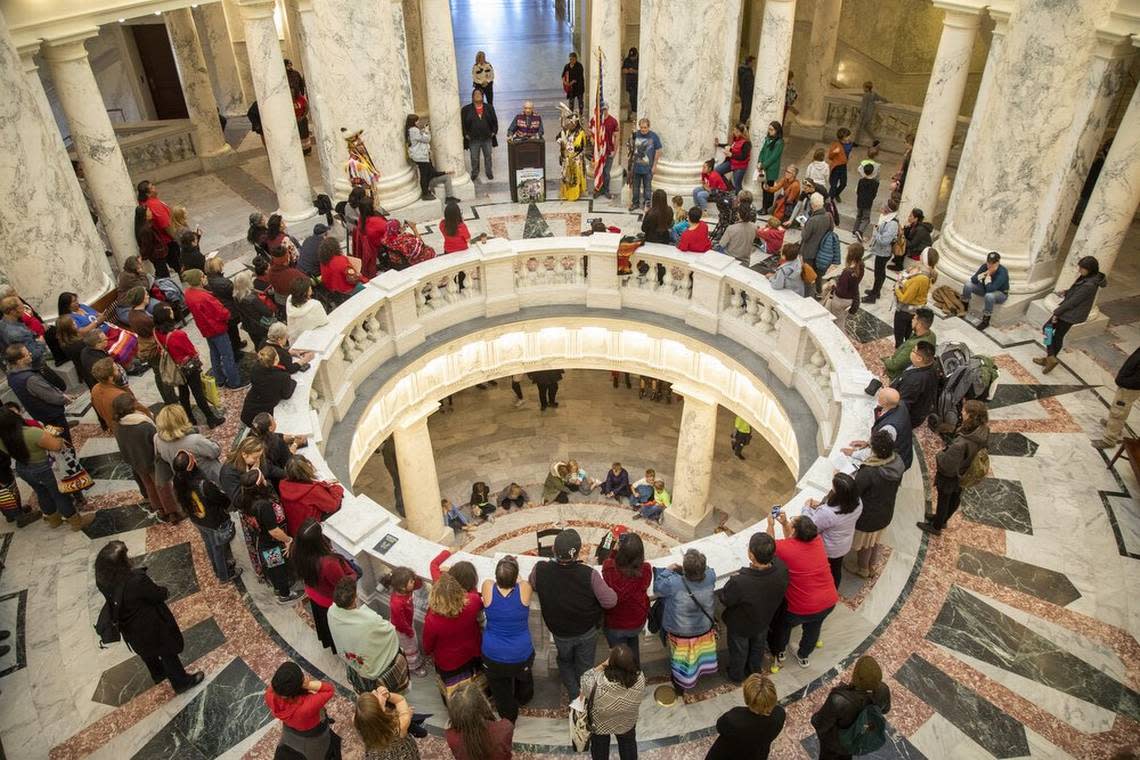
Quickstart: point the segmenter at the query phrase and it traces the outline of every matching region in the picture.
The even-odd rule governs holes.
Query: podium
[[[541,139],[526,139],[517,141],[508,141],[508,170],[511,200],[516,202],[546,201],[545,162],[545,142]]]

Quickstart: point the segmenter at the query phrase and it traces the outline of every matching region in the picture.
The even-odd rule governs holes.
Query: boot
[[[990,315],[983,315],[982,319],[979,322],[977,328],[979,331],[983,331],[987,329],[990,325]]]
[[[44,516],[45,521],[50,528],[57,528],[63,523],[63,518],[57,513],[53,513]]]
[[[1044,366],[1046,363],[1048,357],[1037,357],[1032,359],[1032,362],[1040,366]]]
[[[1054,356],[1047,356],[1044,363],[1043,373],[1046,374],[1050,373],[1059,363],[1058,359]]]
[[[88,526],[93,522],[95,515],[93,514],[81,514],[77,513],[66,519],[72,531],[79,531]]]

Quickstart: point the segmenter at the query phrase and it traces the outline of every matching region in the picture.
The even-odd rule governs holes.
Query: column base
[[[717,523],[717,518],[714,510],[710,509],[708,513],[695,520],[685,517],[667,509],[664,514],[664,527],[676,534],[684,541],[688,541],[713,534]]]
[[[231,148],[228,144],[221,149],[211,154],[205,154],[199,156],[204,171],[210,172],[238,164],[244,161],[248,157]]]
[[[1104,333],[1108,328],[1110,319],[1094,305],[1089,317],[1085,322],[1072,326],[1067,334],[1067,339],[1077,339],[1096,336]],[[1051,316],[1061,299],[1053,293],[1031,302],[1028,306],[1025,316],[1025,321],[1032,325],[1044,325]]]
[[[661,160],[658,164],[654,173],[652,184],[653,190],[662,189],[670,196],[680,194],[683,198],[690,199],[693,189],[701,185],[700,176],[703,165],[703,161],[671,161]]]

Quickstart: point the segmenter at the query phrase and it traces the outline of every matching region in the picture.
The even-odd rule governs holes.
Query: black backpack
[[[864,703],[853,722],[848,727],[838,727],[839,743],[845,752],[853,756],[869,754],[881,748],[886,742],[886,722],[881,710],[869,693],[863,694]],[[853,695],[843,695],[850,700],[854,700]]]
[[[104,648],[108,645],[121,641],[121,621],[120,617],[124,587],[121,583],[115,590],[111,599],[107,600],[101,610],[94,628],[99,637],[100,643],[100,648]]]

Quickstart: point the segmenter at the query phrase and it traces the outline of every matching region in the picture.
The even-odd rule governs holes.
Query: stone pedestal
[[[0,88],[4,92],[3,113],[5,128],[0,132],[0,180],[5,188],[19,188],[19,192],[5,192],[0,200],[0,278],[8,282],[46,318],[55,319],[57,294],[66,289],[77,293],[83,302],[92,302],[113,287],[102,244],[82,194],[36,72],[32,50],[27,50],[22,61],[0,14]]]
[[[216,2],[197,6],[193,11],[204,56],[209,63],[208,69],[217,102],[222,114],[227,117],[244,116],[247,110],[236,58],[230,39],[223,3]]]
[[[165,12],[164,16],[173,51],[180,74],[183,94],[194,130],[197,154],[208,167],[233,152],[225,140],[218,116],[218,107],[206,67],[206,61],[190,8],[181,8]]]
[[[316,214],[312,201],[313,195],[307,174],[274,18],[274,3],[270,0],[240,0],[239,5],[241,11],[254,88],[263,126],[264,138],[280,211],[289,223],[299,223],[313,218]]]
[[[95,35],[98,30],[92,29],[71,37],[45,43],[42,54],[49,67],[59,99],[71,130],[71,135],[90,192],[115,258],[121,264],[126,258],[139,254],[133,228],[136,193],[92,70],[85,46],[85,40]],[[52,223],[58,227],[58,220]]]
[[[758,188],[754,178],[760,150],[767,135],[768,125],[773,121],[782,121],[795,17],[795,0],[768,0],[764,5],[758,52],[757,72],[752,104],[750,127],[753,149],[745,181],[749,189],[756,193]],[[754,7],[753,14],[760,15]]]
[[[236,0],[222,0],[221,4],[224,12],[238,77],[243,94],[243,101],[247,107],[255,98],[250,63],[245,41],[244,27],[239,9]]]
[[[942,32],[919,123],[900,208],[904,214],[912,208],[922,208],[928,220],[934,218],[940,190],[954,136],[958,116],[969,73],[970,59],[979,24],[980,8],[961,3],[936,0],[935,5],[945,10]]]
[[[695,389],[675,383],[672,391],[683,396],[683,407],[679,435],[672,493],[672,506],[666,511],[671,523],[676,522],[693,527],[699,525],[711,511],[710,498],[718,404]]]
[[[474,198],[474,187],[466,168],[460,118],[459,84],[450,8],[448,0],[419,0],[421,4],[420,13],[425,70],[427,79],[427,99],[431,115],[432,149],[434,164],[439,171],[451,171],[453,188],[457,197]],[[500,120],[504,123],[508,116],[499,113]]]
[[[327,86],[322,86],[327,80],[322,58],[318,54],[319,34],[313,0],[296,0],[299,34],[306,77],[310,130],[321,168],[321,190],[332,198],[337,197],[337,178],[345,176],[343,150],[343,141],[328,103],[330,96],[335,97],[335,92],[329,92]]]
[[[440,541],[445,531],[442,525],[441,498],[433,450],[428,427],[428,417],[440,407],[436,401],[410,411],[396,426],[393,431],[398,469],[405,512],[405,528],[430,540]]]
[[[803,127],[809,132],[821,134],[826,118],[826,108],[825,97],[829,91],[833,72],[842,5],[842,0],[817,0],[811,28],[806,69],[800,85],[798,104],[799,114],[796,118],[796,125]],[[767,38],[767,32],[761,33]]]

